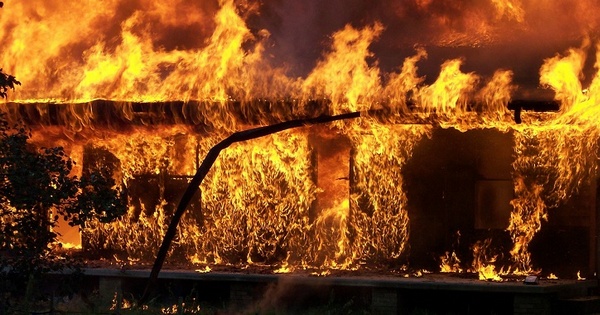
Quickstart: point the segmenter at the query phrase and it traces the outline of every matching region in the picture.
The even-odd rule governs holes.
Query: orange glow
[[[441,262],[440,265],[440,272],[445,273],[462,273],[463,271],[461,267],[460,268],[460,263],[461,263],[455,252],[449,253],[451,252],[447,252],[446,251],[445,256],[440,257]]]
[[[418,104],[429,112],[448,113],[452,114],[465,112],[468,99],[469,99],[469,93],[472,93],[479,78],[472,73],[462,73],[460,69],[462,61],[457,59],[446,61],[442,66],[441,73],[435,82],[432,85],[422,88],[417,95]]]
[[[473,251],[474,259],[472,265],[473,271],[478,273],[479,280],[493,281],[498,282],[502,282],[503,280],[497,270],[495,264],[497,256],[489,253],[490,249],[491,239],[487,239],[483,241],[479,241],[473,245]]]
[[[304,96],[322,98],[331,100],[333,104],[333,113],[339,113],[343,110],[358,111],[368,109],[372,98],[380,94],[380,74],[377,67],[371,67],[366,63],[366,58],[372,56],[368,49],[373,40],[377,38],[383,30],[383,26],[378,23],[360,30],[358,30],[348,25],[342,30],[333,34],[332,51],[316,66],[303,83]]]
[[[115,180],[130,189],[130,208],[123,218],[110,224],[90,221],[80,235],[59,226],[63,247],[83,247],[84,251],[113,251],[117,262],[150,262],[165,233],[181,186],[185,186],[210,148],[232,132],[301,117],[362,111],[362,118],[321,127],[305,127],[233,145],[224,150],[205,179],[190,211],[183,217],[170,258],[203,267],[197,272],[209,272],[213,263],[240,266],[259,264],[273,266],[277,274],[312,268],[321,277],[336,269],[353,269],[411,259],[411,218],[403,171],[418,145],[429,139],[436,127],[463,131],[491,129],[510,134],[514,142],[511,170],[514,196],[506,232],[513,248],[506,249],[510,264],[502,267],[490,239],[472,240],[473,263],[448,247],[436,254],[441,272],[474,272],[482,280],[503,281],[502,276],[538,273],[529,246],[548,218],[548,210],[566,202],[597,174],[600,75],[584,73],[589,53],[595,50],[595,71],[600,70],[600,44],[586,38],[580,46],[540,61],[539,84],[554,92],[561,109],[555,113],[522,112],[523,125],[515,123],[508,105],[519,88],[515,70],[504,67],[481,74],[473,71],[468,58],[452,56],[428,67],[421,66],[448,47],[475,47],[504,40],[511,44],[510,31],[519,30],[532,38],[545,20],[533,7],[553,18],[558,7],[548,1],[492,0],[465,5],[464,11],[449,1],[418,0],[393,12],[395,17],[417,14],[434,34],[424,43],[410,47],[394,40],[396,50],[409,50],[410,57],[397,57],[398,69],[387,71],[379,59],[377,43],[387,37],[388,26],[380,21],[340,24],[329,36],[304,75],[293,74],[293,65],[273,61],[272,48],[282,44],[272,40],[274,31],[249,24],[262,14],[259,4],[230,0],[193,4],[184,0],[138,1],[141,6],[117,0],[68,3],[55,0],[33,3],[17,0],[1,12],[0,37],[4,39],[0,63],[23,83],[0,107],[13,120],[33,121],[33,144],[64,146],[77,163],[72,175],[80,176],[89,163],[115,161]],[[571,31],[581,34],[598,27],[595,6],[583,0],[571,9],[582,16]],[[425,68],[440,69],[436,77],[422,75]]]
[[[510,20],[513,20],[517,22],[524,22],[525,13],[520,0],[511,1],[509,0],[492,0],[492,2],[495,7],[500,18],[506,17]]]
[[[404,114],[408,112],[407,102],[411,100],[406,98],[409,93],[415,93],[424,79],[423,77],[419,77],[417,73],[418,69],[416,65],[417,62],[427,57],[427,52],[422,48],[418,48],[417,52],[414,56],[406,58],[403,63],[400,73],[391,73],[388,84],[385,86],[384,95],[389,98],[389,106],[394,109],[394,111]]]

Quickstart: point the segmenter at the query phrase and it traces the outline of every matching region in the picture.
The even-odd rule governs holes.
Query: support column
[[[316,207],[310,215],[311,222],[315,222],[313,246],[311,250],[316,264],[326,265],[347,263],[351,257],[347,230],[350,211],[350,153],[352,145],[348,137],[321,126],[313,127],[309,139],[310,143],[316,153],[317,159],[316,163],[317,173],[316,183],[319,189],[316,198]]]
[[[346,208],[349,200],[350,184],[350,153],[352,145],[350,141],[346,136],[334,133],[330,130],[326,130],[321,126],[315,126],[312,130],[309,140],[317,155],[317,184],[321,191],[317,196],[318,207],[319,211],[339,207],[345,200]]]

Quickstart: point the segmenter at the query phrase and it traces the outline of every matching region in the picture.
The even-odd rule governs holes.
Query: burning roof
[[[188,261],[219,262],[260,260],[347,269],[369,259],[392,260],[406,254],[410,238],[408,209],[401,170],[411,157],[415,145],[438,127],[461,130],[492,129],[513,135],[512,185],[514,190],[510,220],[505,227],[511,241],[512,271],[533,272],[529,244],[547,217],[547,210],[571,198],[596,173],[600,52],[597,36],[599,7],[592,1],[495,0],[483,1],[292,1],[128,1],[119,0],[66,2],[52,1],[11,1],[0,13],[1,65],[23,83],[1,107],[13,117],[37,126],[33,138],[37,143],[57,143],[69,147],[69,153],[79,162],[99,152],[118,157],[120,171],[115,176],[130,184],[150,174],[162,195],[170,174],[180,179],[193,174],[200,158],[219,140],[232,131],[294,118],[359,111],[366,113],[357,121],[336,124],[327,130],[348,147],[338,150],[348,156],[346,173],[323,184],[310,172],[335,170],[340,161],[326,159],[330,147],[316,144],[311,131],[288,132],[231,148],[218,162],[202,188],[203,215],[206,219],[201,229],[193,217],[183,224],[180,241]],[[139,196],[138,207],[113,226],[92,225],[86,233],[91,241],[96,237],[137,259],[144,255],[133,249],[156,243],[166,224],[165,200],[153,202],[151,211]],[[354,187],[340,199],[329,200],[326,208],[314,210],[312,203],[325,188],[353,177]],[[512,112],[531,105],[555,106],[556,113],[524,113],[519,126]],[[151,232],[140,236],[134,225]]]

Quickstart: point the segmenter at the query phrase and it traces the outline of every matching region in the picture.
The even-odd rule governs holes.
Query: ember
[[[307,25],[307,37],[300,40],[297,28],[310,20],[323,5],[283,1],[261,4],[250,1],[86,1],[75,4],[54,0],[35,3],[17,0],[3,8],[0,20],[3,49],[0,64],[23,83],[0,108],[14,121],[23,120],[33,129],[33,141],[39,145],[63,146],[77,164],[73,175],[80,176],[83,170],[109,165],[116,181],[128,189],[129,211],[115,223],[92,222],[72,238],[62,228],[64,247],[81,246],[88,258],[140,264],[152,263],[183,191],[210,148],[233,132],[294,119],[361,112],[361,119],[300,128],[232,145],[220,154],[181,221],[167,261],[206,272],[216,265],[252,266],[267,265],[278,273],[310,269],[323,276],[334,270],[371,269],[478,273],[480,279],[502,281],[502,277],[535,274],[575,278],[596,271],[596,182],[598,161],[598,105],[600,94],[600,43],[586,35],[597,31],[598,8],[592,0],[575,2],[564,15],[561,6],[548,1],[492,0],[460,7],[450,1],[409,1],[360,7],[349,7],[350,12],[367,14],[323,26]],[[308,20],[276,16],[291,9]],[[426,28],[428,36],[413,36],[415,26]],[[311,46],[322,53],[307,62]],[[329,35],[329,48],[319,47]],[[595,51],[595,65],[586,59]]]

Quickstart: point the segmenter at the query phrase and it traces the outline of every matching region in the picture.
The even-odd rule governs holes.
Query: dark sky
[[[370,46],[383,71],[390,71],[401,65],[404,58],[414,53],[414,45],[425,46],[430,58],[418,65],[429,81],[434,79],[441,63],[446,59],[463,58],[465,71],[475,71],[483,75],[489,75],[499,68],[506,68],[515,71],[515,80],[533,84],[537,83],[539,69],[544,59],[565,51],[568,47],[581,45],[584,37],[596,37],[598,26],[597,18],[600,14],[596,1],[554,0],[512,0],[513,11],[491,0],[405,0],[391,1],[338,0],[322,1],[270,0],[262,2],[258,14],[248,18],[250,28],[268,30],[271,35],[270,52],[276,62],[289,65],[297,75],[305,75],[327,48],[329,36],[349,23],[358,29],[379,20],[386,27],[379,40]]]

